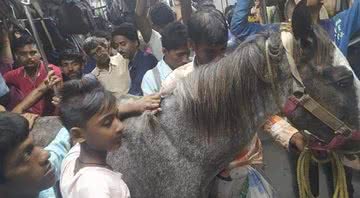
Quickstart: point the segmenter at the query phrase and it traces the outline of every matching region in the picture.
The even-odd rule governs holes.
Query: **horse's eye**
[[[353,84],[353,80],[350,78],[346,78],[348,79],[343,79],[339,81],[336,82],[337,86],[344,88],[347,87],[351,86]]]

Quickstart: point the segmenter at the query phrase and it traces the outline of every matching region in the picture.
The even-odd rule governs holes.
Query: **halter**
[[[332,129],[335,136],[328,144],[324,143],[327,142],[319,138],[312,134],[306,134],[313,137],[317,141],[312,141],[309,146],[313,150],[325,151],[337,149],[344,145],[348,140],[360,141],[360,131],[353,130],[349,127],[342,121],[313,99],[310,95],[305,92],[305,87],[294,60],[292,56],[292,46],[289,46],[289,43],[285,43],[287,40],[286,36],[289,36],[282,30],[281,37],[286,53],[287,57],[290,67],[291,74],[294,80],[293,85],[293,92],[286,102],[284,107],[281,107],[280,96],[276,88],[274,71],[270,61],[269,50],[269,42],[270,41],[266,40],[265,45],[266,59],[268,74],[270,79],[273,95],[277,104],[279,108],[286,116],[290,116],[299,107],[303,107],[327,126]],[[352,154],[354,153],[344,152],[343,153]],[[359,151],[353,152],[358,154]]]

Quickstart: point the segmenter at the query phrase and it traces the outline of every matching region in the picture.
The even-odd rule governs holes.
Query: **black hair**
[[[153,24],[161,28],[163,28],[170,23],[175,21],[175,13],[167,4],[160,2],[158,3],[157,3],[150,8],[149,15],[151,20]]]
[[[124,23],[120,25],[116,27],[115,27],[111,34],[112,38],[118,35],[123,36],[132,41],[136,41],[140,44],[137,32],[137,30],[133,24],[129,23]]]
[[[80,80],[71,80],[65,83],[62,90],[60,95],[62,99],[60,103],[60,119],[67,130],[69,130],[74,127],[78,127],[85,128],[88,122],[95,114],[103,111],[110,108],[116,108],[116,98],[100,84],[100,82],[91,78],[84,77]]]
[[[165,27],[161,33],[161,37],[162,45],[166,50],[172,50],[177,49],[187,44],[188,40],[188,35],[186,26],[180,22],[172,22]]]
[[[104,45],[104,43],[108,43],[107,42],[106,38],[103,38],[91,36],[86,39],[85,40],[83,45],[83,49],[87,55],[90,55],[91,51],[92,50],[96,48],[96,47],[100,45]]]
[[[91,35],[95,37],[104,38],[109,41],[111,40],[111,34],[109,32],[100,30],[96,30],[98,31],[94,31]]]
[[[66,60],[71,60],[75,62],[80,64],[84,64],[85,62],[83,55],[81,53],[74,49],[65,49],[65,51],[64,49],[60,55],[59,60],[61,64],[61,61]]]
[[[188,22],[188,30],[189,38],[196,44],[220,45],[226,45],[228,38],[228,26],[225,18],[223,14],[218,10],[210,7],[206,7],[199,10],[194,13],[190,18]]]
[[[0,112],[0,184],[4,184],[6,181],[4,170],[5,168],[6,159],[7,155],[28,138],[29,134],[29,124],[27,120],[19,114],[8,112]]]
[[[30,44],[35,45],[36,43],[34,39],[29,35],[25,34],[22,35],[22,36],[18,38],[14,38],[12,42],[12,47],[15,51],[15,53],[18,49]]]

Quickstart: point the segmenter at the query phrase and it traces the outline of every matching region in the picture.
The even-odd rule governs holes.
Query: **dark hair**
[[[209,7],[206,8],[203,8],[194,13],[190,18],[188,22],[188,31],[189,37],[193,42],[197,44],[220,45],[226,45],[228,38],[228,26],[224,16],[219,10]]]
[[[140,44],[137,32],[137,30],[133,24],[129,23],[124,23],[120,25],[115,27],[111,34],[112,38],[118,35],[123,36],[132,41],[136,41]]]
[[[29,132],[29,124],[27,120],[19,114],[8,112],[0,112],[0,185],[6,182],[5,174],[4,171],[6,160],[7,155],[28,138]]]
[[[95,49],[98,46],[104,44],[105,41],[107,44],[107,40],[105,38],[101,38],[92,36],[85,39],[83,46],[83,49],[88,56],[90,56],[91,50]]]
[[[74,127],[78,127],[85,128],[87,123],[95,114],[100,112],[109,108],[116,108],[116,98],[109,91],[105,90],[103,86],[96,80],[89,78],[85,77],[80,80],[71,80],[65,83],[63,88],[61,91],[61,95],[62,99],[60,103],[60,119],[65,127],[69,130]]]
[[[172,22],[165,27],[161,33],[162,38],[161,36],[162,46],[167,50],[172,50],[177,49],[187,44],[188,40],[188,35],[186,26],[180,22]]]
[[[61,61],[67,60],[71,60],[75,62],[80,64],[84,64],[85,62],[83,55],[79,52],[73,49],[65,49],[60,55],[59,60],[61,64]]]
[[[111,36],[110,32],[99,30],[98,31],[94,31],[91,35],[95,37],[104,38],[109,41],[111,40]]]
[[[22,36],[18,38],[14,38],[12,42],[12,46],[15,51],[15,52],[20,48],[24,47],[26,45],[32,44],[36,44],[35,40],[30,36],[25,34],[22,35]]]
[[[150,8],[149,15],[151,20],[153,24],[160,27],[161,28],[163,28],[170,23],[175,21],[175,14],[173,11],[167,4],[160,2],[161,3],[157,3]]]

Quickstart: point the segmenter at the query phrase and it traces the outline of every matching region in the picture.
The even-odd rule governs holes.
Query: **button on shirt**
[[[40,67],[39,65],[39,70],[35,79],[35,80],[28,76],[25,72],[24,67],[19,68],[8,72],[3,76],[7,84],[13,86],[22,93],[19,99],[18,97],[15,102],[17,104],[27,96],[32,91],[40,85],[47,76],[47,72],[44,65],[41,61]],[[30,108],[26,112],[42,115],[51,115],[53,110],[50,101],[46,101],[44,97],[43,97]],[[62,77],[60,68],[54,65],[49,64],[49,68],[53,69],[56,76]]]
[[[156,68],[159,72],[160,82],[164,81],[171,72],[173,71],[166,62],[162,59],[163,60],[159,61],[155,68],[151,69],[153,70],[148,70],[145,74],[142,81],[141,87],[144,95],[149,95],[160,91],[160,88],[157,83],[157,81],[155,78],[158,76],[155,76],[154,71]]]
[[[128,66],[130,74],[131,82],[130,91],[129,89],[129,94],[140,96],[144,95],[143,94],[141,87],[141,85],[143,77],[147,71],[155,67],[158,61],[157,60],[153,55],[144,52],[139,50],[136,54],[133,60],[131,61],[130,62]]]

